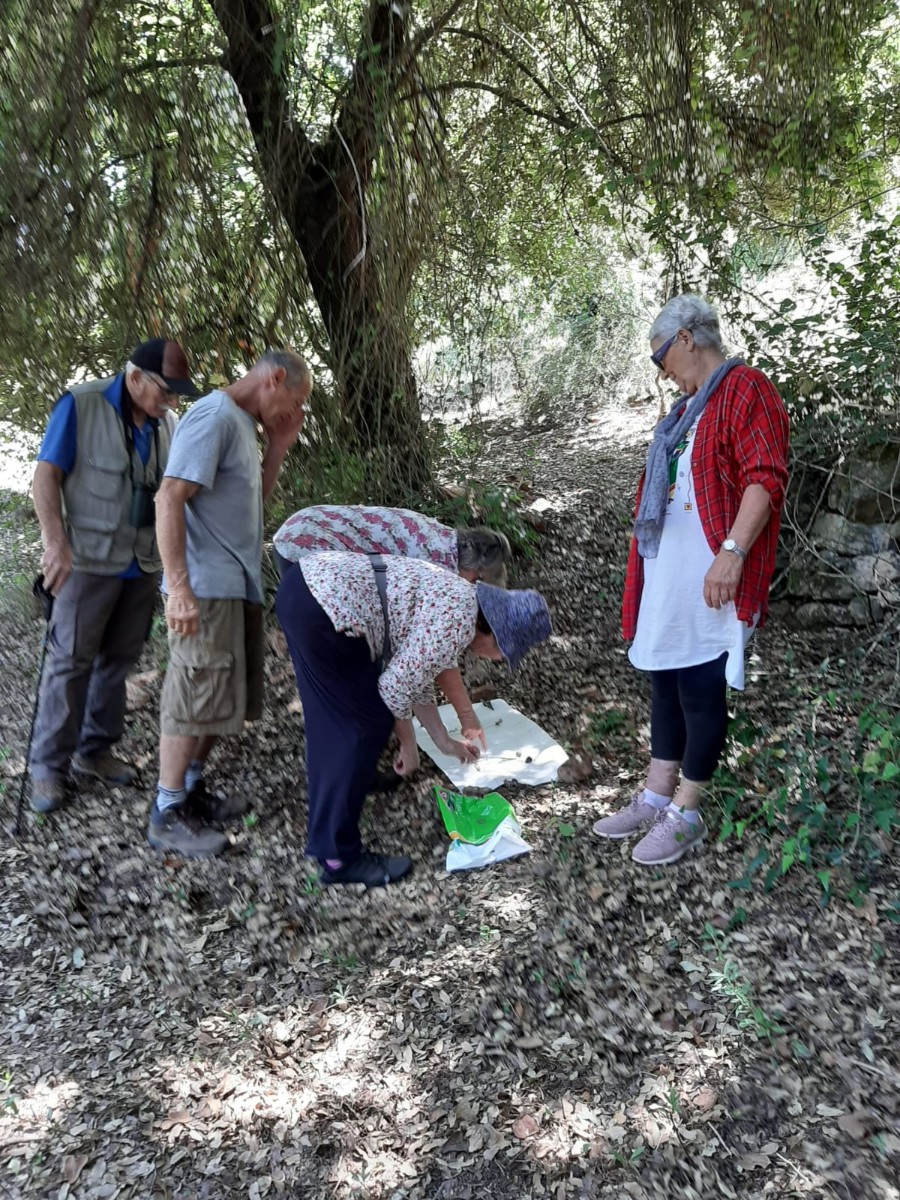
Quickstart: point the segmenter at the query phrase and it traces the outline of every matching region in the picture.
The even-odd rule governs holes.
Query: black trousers
[[[377,690],[381,663],[372,661],[366,639],[338,633],[309,590],[297,563],[286,563],[274,605],[290,651],[303,708],[307,746],[308,816],[307,853],[321,862],[328,858],[351,862],[363,851],[358,824],[365,797],[370,789],[380,755],[392,732],[394,719]]]
[[[682,763],[682,777],[695,782],[707,782],[713,775],[725,744],[728,720],[725,671],[728,653],[723,653],[719,658],[700,665],[670,670],[651,672],[652,695],[651,710],[651,753],[654,758]]]

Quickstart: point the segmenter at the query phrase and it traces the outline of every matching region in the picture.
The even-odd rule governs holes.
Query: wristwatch
[[[722,550],[738,555],[742,560],[746,560],[747,552],[739,546],[733,538],[727,538],[721,545]]]

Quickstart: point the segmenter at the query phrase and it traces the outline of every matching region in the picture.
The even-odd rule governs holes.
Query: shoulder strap
[[[393,652],[391,641],[386,585],[386,563],[381,555],[373,553],[368,555],[369,560],[373,569],[384,621],[384,641],[382,651],[383,668],[387,667],[392,658]]]

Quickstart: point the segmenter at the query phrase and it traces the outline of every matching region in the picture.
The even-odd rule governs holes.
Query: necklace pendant
[[[684,511],[688,512],[692,511],[693,507],[692,502],[684,502]]]

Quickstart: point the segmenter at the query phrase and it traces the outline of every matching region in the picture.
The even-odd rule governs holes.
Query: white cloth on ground
[[[462,763],[453,757],[439,753],[429,734],[415,721],[416,743],[438,766],[457,789],[489,790],[500,787],[508,779],[535,786],[557,779],[558,768],[569,758],[566,750],[538,725],[502,700],[497,699],[489,703],[476,703],[474,710],[483,727],[488,748],[475,763]],[[458,717],[450,705],[444,705],[438,711],[450,735],[459,738],[460,730]]]

